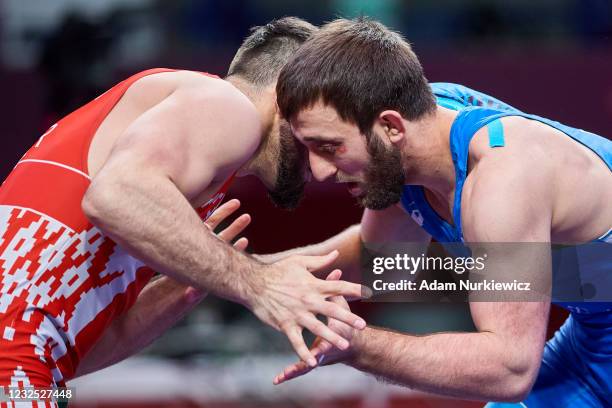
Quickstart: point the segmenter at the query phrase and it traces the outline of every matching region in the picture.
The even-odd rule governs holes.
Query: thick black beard
[[[370,156],[370,160],[365,175],[366,179],[364,189],[364,193],[359,199],[361,205],[366,208],[374,210],[381,210],[400,202],[405,181],[405,177],[401,161],[401,155],[399,150],[396,146],[387,147],[376,133],[372,131],[368,136],[367,149]]]
[[[281,121],[279,128],[279,149],[277,175],[275,187],[267,192],[272,202],[277,206],[283,209],[295,209],[299,204],[303,196],[306,183],[304,176],[305,163],[307,159],[305,149],[294,137],[287,122]]]

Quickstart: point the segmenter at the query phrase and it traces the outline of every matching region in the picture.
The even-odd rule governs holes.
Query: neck
[[[450,131],[456,112],[438,106],[435,112],[419,122],[409,122],[407,125],[409,137],[402,150],[402,156],[407,184],[413,184],[422,185],[440,195],[447,197],[453,193],[455,186],[455,171],[450,150]]]
[[[277,120],[276,109],[276,101],[275,90],[273,86],[261,87],[254,86],[253,84],[239,77],[234,76],[230,76],[225,79],[246,96],[252,102],[259,114],[262,122],[261,135],[261,142],[256,152],[251,158],[241,169],[238,173],[238,176],[254,175],[262,179],[272,166],[274,157],[270,154],[272,141],[270,139],[271,129],[274,127]]]

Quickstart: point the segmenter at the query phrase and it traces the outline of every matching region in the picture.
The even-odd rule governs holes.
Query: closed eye
[[[342,146],[342,141],[338,139],[334,138],[331,139],[327,138],[323,138],[319,136],[305,136],[302,141],[304,143],[312,149],[318,151],[319,153],[331,155],[335,154],[340,146]]]
[[[324,143],[319,145],[318,144],[317,149],[322,153],[330,154],[334,154],[338,151],[337,150],[340,145],[339,143]]]

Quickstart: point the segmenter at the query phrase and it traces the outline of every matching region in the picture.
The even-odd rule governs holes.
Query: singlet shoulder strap
[[[493,148],[496,147],[503,147],[505,144],[503,126],[500,119],[497,119],[487,124],[488,136],[489,142],[489,146]]]
[[[461,197],[464,183],[467,176],[468,164],[468,157],[469,145],[475,133],[486,126],[488,130],[489,144],[492,148],[501,147],[505,145],[503,126],[500,120],[504,116],[516,115],[516,111],[509,111],[503,112],[495,109],[491,109],[475,107],[467,107],[459,112],[451,128],[450,139],[451,154],[455,168],[456,177],[455,182],[455,195],[453,205],[453,219],[457,235],[462,238],[463,237],[461,220]]]

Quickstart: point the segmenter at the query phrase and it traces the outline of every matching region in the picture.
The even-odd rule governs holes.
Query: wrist
[[[373,329],[369,325],[362,330],[354,330],[353,335],[350,342],[350,352],[347,356],[345,363],[355,368],[362,366],[364,362],[367,340]]]
[[[246,307],[251,310],[256,306],[258,300],[264,293],[266,285],[266,275],[269,273],[270,265],[262,263],[258,259],[254,259],[243,279],[243,291],[240,302]]]

